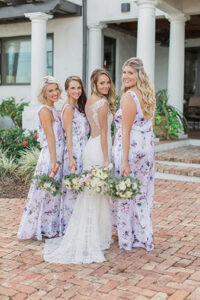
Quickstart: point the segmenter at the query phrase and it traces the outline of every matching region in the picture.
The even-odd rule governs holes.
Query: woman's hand
[[[107,169],[109,169],[109,161],[105,160],[107,161],[104,161],[104,167]]]
[[[76,162],[74,158],[70,158],[72,159],[69,159],[69,169],[70,173],[75,173],[76,167]]]
[[[124,176],[130,176],[130,167],[128,161],[124,162],[123,160],[122,167],[121,175]]]
[[[61,164],[57,162],[54,164],[52,164],[52,169],[51,167],[50,175],[48,176],[53,177],[57,174],[57,173],[59,169],[60,165]]]

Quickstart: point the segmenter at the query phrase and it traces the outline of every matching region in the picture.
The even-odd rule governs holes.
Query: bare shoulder
[[[52,114],[51,110],[46,107],[45,107],[41,108],[41,109],[39,113],[40,117],[45,118],[45,119],[52,118]]]
[[[107,101],[106,97],[105,99],[102,97],[98,96],[94,94],[92,94],[88,99],[86,105],[86,106],[90,106],[96,103],[100,100],[104,99],[106,101],[105,104],[108,104],[106,103]]]
[[[73,113],[74,111],[74,107],[70,106],[72,105],[66,105],[68,106],[64,107],[64,112],[67,113]]]
[[[134,103],[133,98],[131,94],[127,91],[127,92],[122,95],[122,107],[125,106],[130,106],[130,107],[135,105],[135,101]]]

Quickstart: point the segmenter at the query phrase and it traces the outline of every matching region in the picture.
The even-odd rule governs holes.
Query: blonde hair
[[[58,80],[53,77],[49,75],[44,77],[43,77],[40,82],[38,91],[37,98],[40,103],[45,104],[46,100],[44,96],[46,91],[47,86],[50,84],[57,84],[58,87],[60,91],[60,93],[62,93],[62,89],[59,82],[58,81]]]
[[[142,60],[136,57],[130,57],[123,65],[122,70],[127,66],[129,66],[133,68],[136,72],[136,86],[138,89],[142,94],[144,106],[144,110],[146,113],[151,115],[154,114],[156,105],[156,100],[154,88],[152,84],[150,82],[149,78],[146,73],[144,69]],[[122,93],[124,93],[131,88],[126,88],[122,83],[122,87],[121,89]]]
[[[114,101],[116,96],[114,85],[111,78],[110,74],[104,69],[103,68],[99,68],[94,70],[91,75],[91,93],[101,97],[106,97],[108,101],[109,105],[109,108],[112,113],[113,115],[115,111]],[[104,75],[108,77],[111,85],[107,96],[100,94],[97,88],[97,82],[99,78],[100,75]]]

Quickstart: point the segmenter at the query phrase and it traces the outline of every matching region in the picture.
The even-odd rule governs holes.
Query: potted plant
[[[187,121],[183,114],[177,109],[173,106],[169,104],[168,103],[168,99],[167,90],[163,89],[163,90],[158,91],[156,95],[156,103],[155,122],[154,131],[155,135],[161,139],[165,139],[169,140],[174,139],[178,139],[180,133],[184,131],[185,132],[187,131],[188,125]]]

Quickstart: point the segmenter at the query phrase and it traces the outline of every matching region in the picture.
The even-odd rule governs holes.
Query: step
[[[167,151],[157,152],[155,156],[156,161],[161,161],[176,162],[180,162],[190,164],[200,164],[200,146],[193,146],[189,145],[191,146],[187,146],[169,150]]]
[[[200,164],[183,163],[179,162],[163,161],[157,161],[156,159],[156,172],[160,173],[171,174],[186,176],[195,177],[199,177],[200,179]]]

